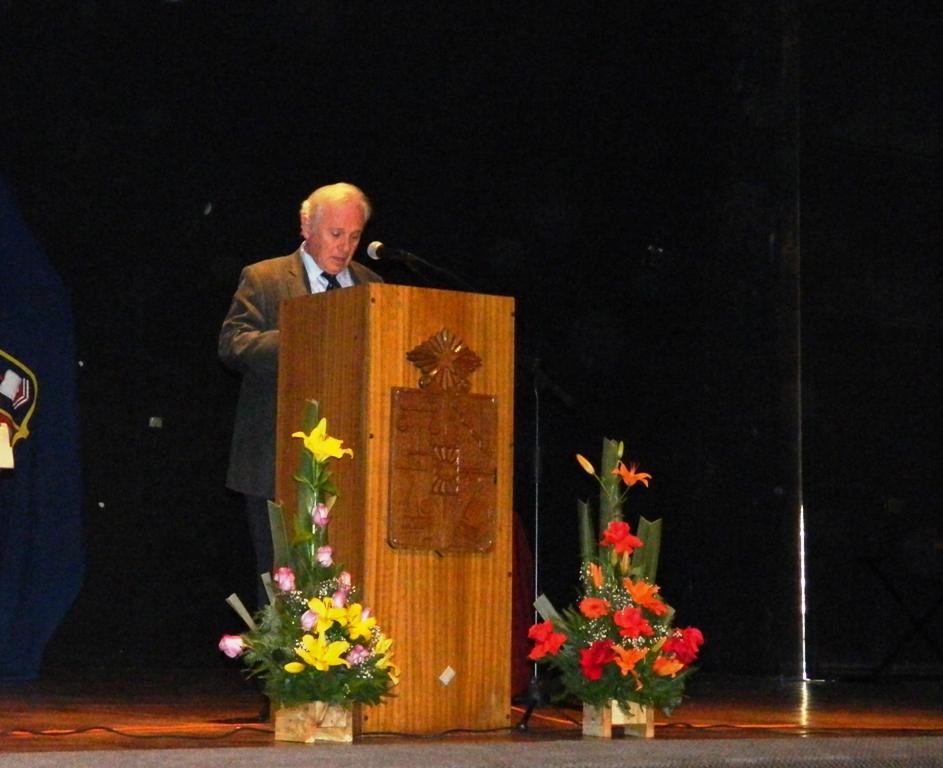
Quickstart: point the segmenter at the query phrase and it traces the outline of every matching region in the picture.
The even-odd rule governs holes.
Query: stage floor
[[[253,722],[261,700],[256,690],[235,672],[195,672],[191,670],[151,673],[129,670],[121,672],[57,671],[36,682],[0,684],[0,753],[241,748],[275,746],[270,723]],[[700,674],[688,686],[689,700],[669,717],[657,714],[655,740],[826,739],[832,737],[859,737],[865,739],[928,738],[943,760],[943,681],[798,682],[772,679],[720,677]],[[520,744],[580,740],[579,709],[537,706],[525,729],[517,728],[525,708],[515,705],[509,729],[486,733],[465,731],[421,737],[398,734],[368,734],[357,743],[374,744],[494,742]]]

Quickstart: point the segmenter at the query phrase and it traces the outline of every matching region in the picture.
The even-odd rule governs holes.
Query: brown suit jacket
[[[310,294],[300,251],[249,265],[242,270],[238,286],[220,333],[218,351],[220,359],[228,366],[243,374],[237,407],[226,483],[228,487],[243,494],[270,499],[274,497],[274,469],[278,350],[279,344],[278,313],[281,300]],[[363,265],[351,261],[349,269],[355,283],[382,282],[381,277]]]

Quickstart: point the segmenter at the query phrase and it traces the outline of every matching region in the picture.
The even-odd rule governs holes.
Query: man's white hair
[[[316,223],[318,215],[325,204],[355,202],[361,206],[365,222],[369,219],[372,213],[372,208],[369,200],[363,191],[355,185],[345,182],[339,182],[334,184],[323,186],[316,189],[302,202],[300,212],[302,222],[308,222],[312,225]]]

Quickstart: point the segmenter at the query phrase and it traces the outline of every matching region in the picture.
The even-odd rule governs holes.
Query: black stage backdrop
[[[939,14],[896,2],[545,3],[177,2],[0,3],[3,168],[25,217],[71,291],[79,352],[87,573],[82,593],[47,652],[48,665],[217,666],[217,636],[239,628],[223,599],[230,591],[251,592],[249,543],[239,501],[222,487],[237,382],[215,361],[216,336],[242,265],[298,246],[297,204],[317,185],[343,179],[362,185],[377,208],[363,242],[379,239],[415,252],[483,291],[516,296],[518,337],[516,507],[529,533],[539,518],[541,587],[560,605],[574,597],[577,565],[575,500],[595,491],[572,459],[575,452],[597,457],[602,436],[626,440],[627,455],[655,477],[650,489],[633,490],[628,512],[665,519],[660,582],[682,625],[700,625],[707,637],[702,666],[714,671],[796,675],[800,670],[798,524],[801,503],[807,537],[807,672],[812,675],[939,674],[940,610],[915,634],[906,613],[923,614],[939,596],[941,585],[941,335],[940,184]],[[450,287],[440,276],[412,274],[379,264],[389,281]],[[538,432],[541,473],[533,467]]]

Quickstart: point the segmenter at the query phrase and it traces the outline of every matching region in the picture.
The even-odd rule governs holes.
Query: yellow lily
[[[401,673],[399,668],[387,658],[384,658],[379,661],[376,666],[379,669],[388,668],[391,682],[394,686],[399,683]]]
[[[318,618],[316,626],[314,628],[317,634],[322,634],[328,630],[335,622],[344,628],[348,623],[348,616],[347,609],[343,607],[335,607],[331,597],[321,598],[314,597],[308,600],[308,606],[311,611],[317,614]]]
[[[363,617],[363,608],[361,604],[355,603],[347,606],[347,611],[348,633],[351,639],[363,638],[369,640],[371,636],[371,630],[376,624],[376,620],[374,616]]]
[[[380,635],[374,647],[374,653],[378,658],[376,665],[376,669],[389,669],[391,680],[394,685],[398,684],[400,676],[400,669],[392,662],[391,655],[392,639]]]
[[[341,458],[346,454],[353,457],[352,449],[342,447],[342,440],[328,436],[326,419],[322,418],[309,434],[300,431],[292,434],[293,438],[301,438],[305,447],[314,457],[316,461],[323,462],[330,458]]]
[[[306,633],[301,640],[300,645],[296,647],[295,652],[310,666],[320,671],[326,671],[332,666],[337,666],[341,665],[350,667],[350,663],[340,656],[352,646],[346,641],[341,640],[328,643],[322,635],[314,636]]]

